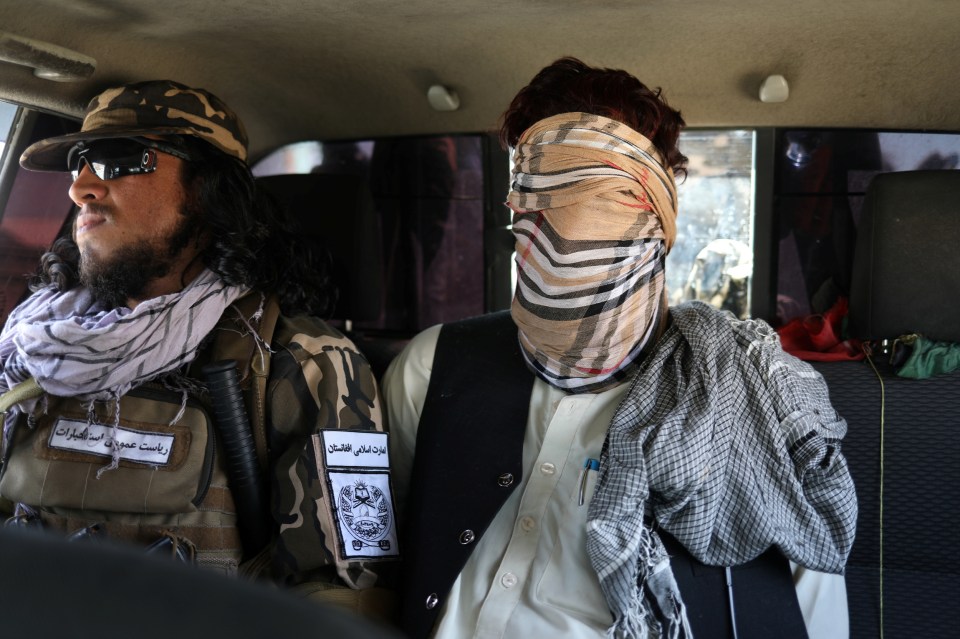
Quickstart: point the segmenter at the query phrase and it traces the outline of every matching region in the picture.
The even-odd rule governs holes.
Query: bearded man
[[[346,599],[354,608],[376,597],[374,562],[396,559],[397,545],[385,466],[358,458],[348,464],[326,457],[327,447],[385,442],[378,389],[367,362],[348,339],[317,317],[329,312],[335,299],[323,263],[298,244],[292,223],[257,188],[247,164],[247,137],[239,117],[212,93],[166,80],[135,83],[107,90],[90,101],[80,132],[40,141],[25,150],[20,163],[29,170],[73,172],[69,195],[77,207],[70,238],[61,238],[44,257],[30,297],[12,312],[0,336],[0,390],[5,414],[0,494],[12,509],[8,525],[49,528],[73,537],[97,536],[136,543],[226,573],[269,577],[317,598]],[[376,539],[360,539],[336,516],[337,486],[350,486],[360,476],[381,500]]]

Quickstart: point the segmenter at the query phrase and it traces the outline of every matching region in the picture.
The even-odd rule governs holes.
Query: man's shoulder
[[[392,361],[384,377],[385,385],[388,379],[405,376],[405,371],[412,368],[428,381],[430,376],[437,343],[443,324],[438,324],[422,331],[413,337],[398,355]]]
[[[780,345],[775,330],[765,321],[758,318],[739,318],[729,311],[718,309],[702,301],[689,301],[677,305],[670,308],[671,321],[677,325],[683,333],[695,331],[703,332],[726,333],[739,336],[749,342],[753,341]]]
[[[327,322],[317,317],[305,315],[289,316],[281,315],[278,319],[271,346],[273,353],[270,374],[269,391],[274,428],[295,427],[298,423],[319,424],[324,428],[379,429],[382,421],[379,394],[375,378],[364,356],[350,339]],[[304,418],[304,410],[310,417]]]
[[[299,315],[291,316],[281,315],[278,319],[272,342],[274,346],[290,348],[301,348],[315,354],[324,350],[335,349],[359,351],[353,341],[336,328],[326,321],[318,317],[307,315]]]

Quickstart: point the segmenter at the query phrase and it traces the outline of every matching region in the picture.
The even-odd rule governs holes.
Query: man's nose
[[[77,206],[82,206],[85,202],[101,200],[105,197],[108,190],[106,182],[97,177],[90,169],[86,162],[81,162],[81,167],[76,179],[73,182],[69,190],[69,196]]]

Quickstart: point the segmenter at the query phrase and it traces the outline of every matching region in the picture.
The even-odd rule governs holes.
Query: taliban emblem
[[[346,527],[355,538],[352,542],[353,549],[358,552],[365,546],[375,546],[384,551],[390,550],[390,539],[384,539],[390,530],[390,519],[389,504],[382,491],[377,486],[369,485],[362,480],[356,480],[353,485],[343,486],[339,496],[339,516]]]

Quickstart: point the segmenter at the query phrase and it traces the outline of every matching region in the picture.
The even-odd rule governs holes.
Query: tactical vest
[[[422,408],[401,541],[405,552],[401,585],[401,627],[411,638],[428,637],[435,624],[448,594],[487,527],[521,480],[523,443],[533,379],[521,356],[516,327],[507,311],[444,325],[438,338],[427,395]],[[732,586],[723,567],[706,566],[692,557],[682,545],[660,531],[671,558],[671,566],[688,611],[694,637],[698,639],[770,639],[805,639],[807,635],[787,560],[774,549],[732,570]],[[470,450],[469,456],[451,455],[452,450]],[[444,504],[443,517],[438,516],[435,504]]]
[[[147,545],[170,538],[173,550],[187,548],[198,564],[235,574],[245,554],[237,527],[237,511],[208,398],[190,394],[183,406],[183,394],[154,383],[140,385],[115,402],[96,402],[91,413],[75,398],[47,397],[46,409],[31,429],[24,414],[19,417],[0,476],[0,495],[18,505],[18,515],[69,535],[82,535],[94,530],[111,538]],[[202,365],[227,359],[235,360],[256,446],[257,461],[265,473],[267,462],[265,399],[271,353],[261,348],[246,322],[256,313],[262,299],[259,293],[249,293],[228,307],[187,373],[197,379]],[[268,296],[257,330],[261,343],[270,344],[279,313],[277,300]],[[119,468],[97,474],[110,463],[116,446],[120,448]]]

